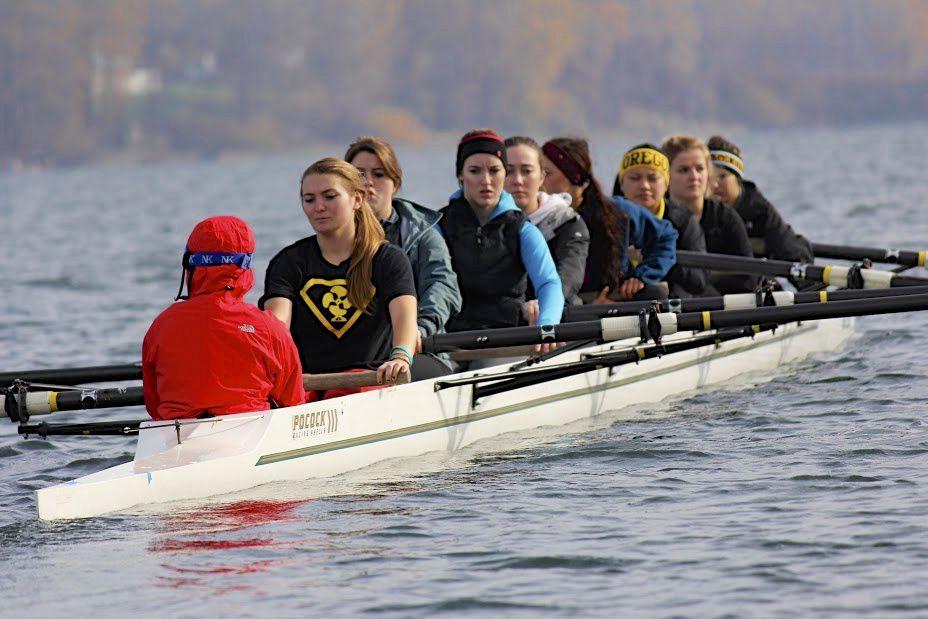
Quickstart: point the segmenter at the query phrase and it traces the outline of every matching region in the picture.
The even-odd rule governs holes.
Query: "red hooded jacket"
[[[189,276],[189,299],[169,306],[154,320],[143,341],[142,362],[144,397],[147,410],[153,419],[193,418],[205,413],[218,414],[267,410],[271,399],[280,407],[303,404],[302,371],[297,350],[285,325],[271,314],[245,302],[243,298],[254,285],[253,271],[233,264],[194,266]],[[187,249],[195,260],[202,253],[250,254],[255,250],[254,236],[247,223],[235,217],[223,216],[204,220],[195,227],[188,240]]]

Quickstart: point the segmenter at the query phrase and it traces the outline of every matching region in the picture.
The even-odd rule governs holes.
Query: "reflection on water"
[[[226,504],[209,504],[197,509],[188,509],[158,517],[154,536],[148,544],[149,552],[157,554],[160,568],[165,572],[157,576],[157,585],[171,589],[210,588],[217,594],[248,590],[253,587],[238,577],[277,571],[295,560],[288,551],[301,547],[304,541],[283,540],[267,534],[274,531],[272,525],[301,522],[298,507],[308,504],[308,500],[275,501],[265,500],[244,500]],[[259,554],[271,551],[277,556],[271,558],[263,557]]]
[[[276,501],[264,500],[243,500],[226,504],[209,504],[198,509],[185,509],[179,512],[166,514],[160,519],[159,528],[166,533],[199,534],[213,534],[223,532],[232,532],[279,521],[292,521],[299,520],[299,516],[294,513],[299,506],[306,504],[309,500]]]

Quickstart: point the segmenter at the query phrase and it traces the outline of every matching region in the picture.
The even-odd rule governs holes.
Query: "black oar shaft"
[[[21,416],[21,399],[25,398],[25,412],[27,416],[47,414],[63,411],[133,406],[140,406],[144,404],[144,388],[135,386],[101,389],[94,388],[56,391],[31,391],[24,394],[18,393],[6,395],[3,399],[4,409],[8,416],[15,420]],[[365,386],[377,384],[376,373],[372,371],[354,373],[308,374],[303,375],[303,384],[306,391]],[[408,381],[408,376],[402,374],[400,380],[389,384],[402,384]]]
[[[96,422],[80,424],[51,425],[44,422],[37,424],[18,426],[18,432],[25,437],[32,436],[39,436],[43,437],[59,435],[64,436],[82,435],[87,436],[130,436],[138,434],[140,425],[144,420],[128,420],[130,421],[102,422]]]
[[[138,380],[142,379],[141,361],[137,363],[102,366],[13,371],[0,373],[0,389],[10,387],[16,379],[28,383],[46,384],[68,386],[89,383],[102,383],[119,381]],[[378,367],[384,360],[345,362],[331,368],[332,373],[337,373],[344,370],[368,367]],[[362,380],[355,377],[348,380]]]
[[[503,380],[487,385],[475,387],[474,395],[475,399],[571,376],[598,369],[621,366],[669,354],[691,350],[747,337],[752,337],[759,332],[769,330],[769,327],[754,329],[746,327],[721,331],[717,333],[671,342],[661,345],[648,345],[601,353],[593,357],[576,362],[539,370],[534,373],[526,372],[517,372]]]
[[[138,406],[144,404],[143,387],[111,388],[110,389],[52,392],[56,394],[57,411],[63,411],[96,408],[107,408],[129,406]]]
[[[722,310],[735,305],[743,308],[747,304],[756,307],[763,307],[767,301],[766,292],[734,294],[716,297],[708,297],[681,299],[666,299],[658,301],[638,301],[576,306],[565,309],[563,321],[568,322],[589,321],[611,316],[623,316],[634,315],[655,303],[662,312],[672,311],[683,313]],[[835,301],[919,294],[928,294],[928,285],[881,289],[874,289],[792,292],[780,291],[771,295],[776,305],[820,303]]]
[[[903,312],[928,310],[928,294],[904,295],[877,298],[839,301],[817,304],[810,304],[737,310],[729,310],[682,314],[677,317],[678,330],[704,330],[754,324],[783,324],[799,321],[840,318]]]
[[[838,284],[834,279],[830,280],[830,274],[846,271],[846,267],[793,263],[786,261],[760,259],[722,254],[716,254],[677,250],[677,263],[684,266],[730,272],[759,274],[775,277],[791,277]],[[878,287],[924,286],[928,284],[928,279],[924,278],[898,275],[882,271],[867,274],[865,269],[862,275],[866,278],[886,278],[887,284]]]
[[[855,261],[870,260],[874,262],[899,264],[913,267],[926,265],[926,251],[919,251],[888,249],[820,243],[812,243],[813,254],[817,257]]]
[[[423,351],[428,352],[448,352],[459,350],[493,348],[549,342],[566,342],[570,341],[600,339],[602,328],[600,322],[575,322],[573,323],[564,323],[547,328],[535,327],[516,327],[496,329],[467,331],[433,335],[423,340]]]
[[[607,341],[641,336],[643,340],[653,334],[651,327],[659,322],[662,334],[667,335],[680,331],[699,331],[719,328],[763,324],[784,324],[798,321],[928,310],[928,293],[908,294],[794,305],[670,314],[666,313],[646,317],[621,316],[604,318],[598,321],[567,323],[549,327],[521,327],[434,335],[424,340],[423,349],[427,352],[445,352],[464,349],[478,349],[552,342],[564,342],[582,339],[600,339]]]
[[[139,380],[142,376],[141,363],[127,364],[41,370],[26,370],[0,373],[0,388],[9,386],[17,379],[28,382],[57,384],[58,385],[74,385],[83,383],[120,381],[125,380]]]
[[[124,387],[107,389],[87,389],[68,391],[37,391],[22,393],[9,393],[2,396],[4,412],[13,421],[26,421],[30,416],[47,414],[64,411],[133,406],[144,405],[143,387]]]

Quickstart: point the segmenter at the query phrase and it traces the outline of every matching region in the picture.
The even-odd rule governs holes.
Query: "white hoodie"
[[[568,193],[550,194],[539,192],[539,208],[528,216],[529,221],[541,231],[546,241],[550,241],[555,235],[555,230],[565,223],[579,217],[578,213],[571,207],[572,198]]]

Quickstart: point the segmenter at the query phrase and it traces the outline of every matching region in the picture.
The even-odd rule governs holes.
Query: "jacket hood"
[[[418,243],[422,236],[441,219],[441,213],[408,200],[395,198],[391,203],[400,218],[401,240],[403,249],[408,255]]]
[[[199,254],[249,254],[246,264],[250,263],[250,255],[254,252],[256,244],[253,232],[246,222],[234,216],[219,216],[206,219],[196,225],[188,238],[187,249],[192,258]],[[224,264],[220,262],[204,266],[195,265],[191,267],[189,282],[190,297],[221,292],[227,292],[236,298],[242,298],[254,286],[254,275],[249,265],[244,267],[234,264]]]
[[[513,196],[504,190],[501,195],[500,201],[499,202],[492,212],[488,220],[490,221],[510,211],[518,211],[520,210],[514,201]],[[450,200],[463,199],[463,193],[461,189],[459,189],[450,196]]]
[[[550,194],[539,192],[539,208],[528,216],[529,221],[541,231],[546,240],[550,241],[555,235],[555,231],[563,224],[580,216],[570,205],[572,200],[568,193]]]
[[[393,207],[398,211],[401,217],[406,217],[416,223],[417,227],[423,227],[428,228],[432,226],[441,219],[441,214],[435,210],[406,199],[394,198],[392,202]]]

